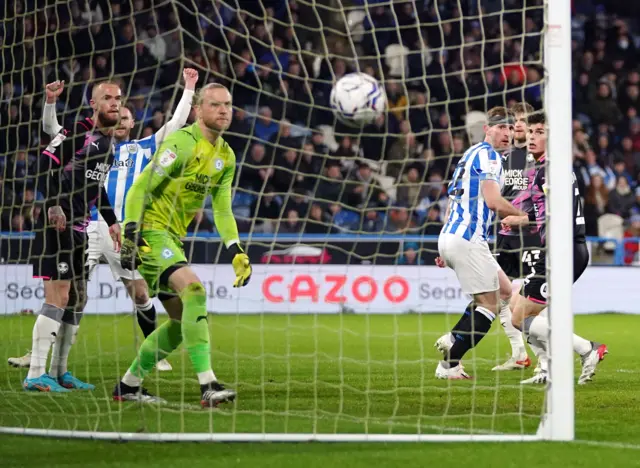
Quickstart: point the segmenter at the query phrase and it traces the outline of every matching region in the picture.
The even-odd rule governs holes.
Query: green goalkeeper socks
[[[182,341],[182,327],[180,321],[173,320],[169,320],[159,327],[144,340],[138,352],[138,356],[134,361],[129,369],[130,373],[140,378],[144,378],[153,368],[158,361],[163,359],[179,346]]]
[[[211,366],[210,339],[207,318],[206,301],[206,292],[202,284],[194,283],[186,287],[180,294],[183,306],[182,323],[182,334],[184,338],[184,344],[196,373],[211,372]]]

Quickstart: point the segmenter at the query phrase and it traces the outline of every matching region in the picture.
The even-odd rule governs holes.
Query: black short
[[[508,277],[512,279],[523,278],[530,274],[534,265],[538,260],[543,251],[539,235],[527,236],[510,236],[498,235],[495,249],[497,262]]]
[[[540,304],[546,304],[548,297],[548,287],[546,275],[546,252],[542,252],[539,261],[534,265],[533,270],[525,279],[523,297]],[[589,252],[586,243],[574,243],[573,256],[573,271],[574,275],[573,282],[576,282],[587,268],[589,261]]]
[[[32,248],[30,262],[33,266],[33,277],[51,280],[68,280],[85,278],[85,260],[87,244],[87,232],[79,232],[68,226],[62,233],[51,228],[37,229]]]

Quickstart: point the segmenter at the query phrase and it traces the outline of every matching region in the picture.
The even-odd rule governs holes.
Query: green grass
[[[171,356],[174,372],[151,375],[145,386],[171,403],[161,408],[111,402],[110,395],[114,385],[129,365],[139,344],[133,319],[128,316],[86,316],[70,360],[71,371],[98,386],[94,392],[57,395],[24,393],[19,386],[26,373],[0,364],[0,426],[134,432],[209,432],[422,433],[426,434],[489,433],[533,434],[539,422],[544,397],[541,387],[522,387],[517,383],[531,371],[496,374],[489,369],[508,355],[508,343],[497,326],[464,365],[476,378],[471,382],[442,382],[432,378],[438,356],[432,346],[436,338],[452,324],[453,316],[435,315],[339,316],[210,316],[214,368],[219,378],[238,390],[239,397],[235,405],[207,412],[198,407],[199,388],[183,351]],[[118,444],[118,452],[131,454],[126,459],[138,466],[152,454],[159,460],[195,465],[207,453],[233,466],[312,465],[318,457],[338,463],[374,462],[388,466],[426,457],[469,456],[470,450],[481,459],[483,453],[503,454],[503,459],[534,466],[542,444],[407,444],[400,445],[320,444],[156,445]],[[576,388],[576,438],[609,443],[640,444],[640,369],[636,367],[638,317],[601,315],[576,318],[576,330],[583,336],[609,344],[610,352],[591,385]],[[68,459],[78,464],[102,453],[108,457],[114,444],[85,441],[59,441],[21,437],[0,437],[0,460],[14,460],[19,467],[40,453],[55,453],[48,461]],[[545,443],[545,453],[555,454],[561,462],[580,455],[591,466],[601,459],[610,467],[618,460],[632,466],[640,453],[627,449]],[[23,353],[30,346],[33,317],[14,316],[0,318],[0,360]]]

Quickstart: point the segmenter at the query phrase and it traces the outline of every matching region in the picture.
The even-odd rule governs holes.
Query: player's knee
[[[70,293],[68,284],[57,284],[51,288],[50,292],[45,299],[47,303],[51,304],[63,309],[67,307],[69,303]]]
[[[183,295],[186,294],[193,296],[199,296],[206,297],[206,291],[202,283],[196,282],[195,283],[191,283],[185,287],[183,291]]]
[[[522,331],[522,322],[523,322],[522,318],[522,314],[515,312],[520,312],[514,310],[511,321],[513,326],[517,329],[521,331]]]
[[[149,291],[147,287],[147,283],[143,280],[136,280],[131,283],[131,289],[133,289],[133,299],[137,305],[145,305],[149,300]]]

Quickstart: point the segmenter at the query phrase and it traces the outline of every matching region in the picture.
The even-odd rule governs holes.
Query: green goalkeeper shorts
[[[183,243],[175,236],[165,231],[149,230],[143,230],[140,234],[143,239],[147,242],[151,250],[146,253],[140,251],[141,263],[138,267],[138,271],[146,281],[151,295],[155,296],[159,292],[171,292],[167,285],[159,284],[159,280],[162,273],[172,266],[179,263],[188,263],[183,248]]]

